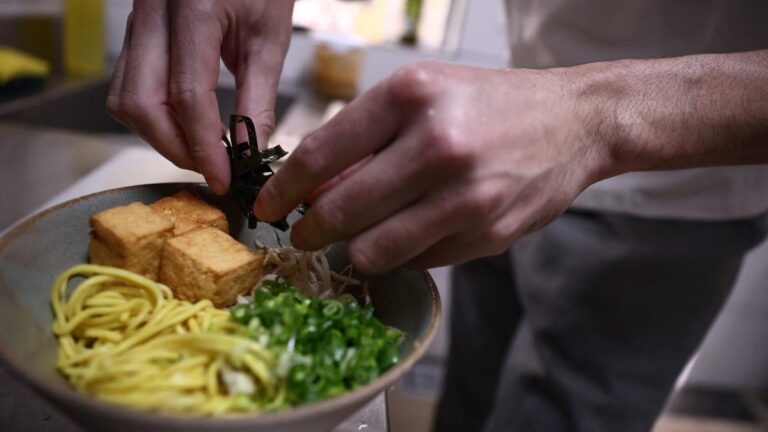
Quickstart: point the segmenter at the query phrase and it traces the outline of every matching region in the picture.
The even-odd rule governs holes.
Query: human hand
[[[220,57],[235,77],[237,89],[235,112],[252,118],[256,126],[259,143],[266,143],[274,125],[274,107],[279,76],[290,39],[293,0],[233,0],[223,1],[201,0],[135,0],[132,14],[129,18],[123,49],[115,69],[107,101],[107,110],[112,116],[132,129],[160,153],[179,167],[201,172],[214,192],[221,194],[229,188],[229,161],[221,139],[223,133],[215,91],[218,79]]]
[[[564,211],[580,191],[603,174],[601,148],[591,141],[578,109],[572,102],[568,77],[561,71],[504,70],[498,71],[435,63],[423,63],[407,66],[357,99],[317,131],[307,136],[260,192],[255,205],[256,216],[266,221],[281,218],[305,198],[314,202],[305,216],[292,226],[292,242],[296,247],[313,250],[346,238],[351,262],[362,272],[379,273],[403,264],[424,268],[456,263],[505,251],[518,237],[547,223]]]

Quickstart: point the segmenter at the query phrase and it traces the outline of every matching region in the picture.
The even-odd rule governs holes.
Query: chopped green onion
[[[237,322],[246,326],[245,332],[252,338],[265,344],[280,357],[279,374],[286,379],[286,403],[292,405],[328,398],[353,388],[366,384],[397,363],[400,358],[399,345],[403,336],[402,331],[385,326],[374,316],[372,307],[361,307],[352,296],[344,295],[338,299],[319,299],[306,297],[286,281],[280,278],[273,280],[265,280],[255,292],[250,303],[235,305],[230,312]]]

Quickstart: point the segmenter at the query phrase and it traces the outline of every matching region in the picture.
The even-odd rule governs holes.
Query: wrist
[[[630,72],[633,61],[618,61],[607,63],[597,63],[559,69],[567,84],[568,98],[577,123],[581,129],[581,138],[589,149],[589,168],[593,182],[643,168],[643,155],[634,150],[640,141],[636,138],[643,135],[641,123],[632,121],[634,104],[633,99],[636,94],[635,85]]]

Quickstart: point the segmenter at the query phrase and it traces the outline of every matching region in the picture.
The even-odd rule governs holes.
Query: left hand
[[[128,21],[124,45],[114,73],[107,101],[107,112],[129,127],[177,166],[202,173],[214,192],[222,195],[228,189],[230,180],[229,160],[221,140],[224,130],[220,119],[216,92],[221,59],[235,77],[237,89],[236,106],[227,108],[253,119],[260,144],[266,144],[275,122],[274,108],[278,82],[284,58],[290,41],[293,0],[232,0],[222,1],[200,0],[136,0]]]

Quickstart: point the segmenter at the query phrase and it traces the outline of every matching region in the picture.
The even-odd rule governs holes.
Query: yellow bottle
[[[75,76],[95,76],[105,74],[105,13],[103,0],[65,0],[64,23],[64,47],[65,69],[67,74]]]

